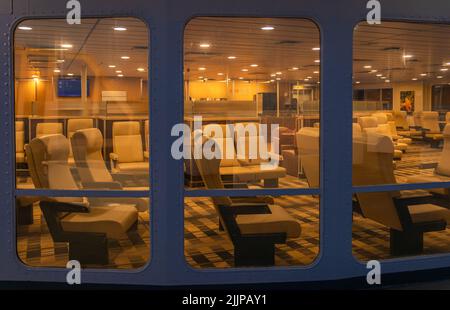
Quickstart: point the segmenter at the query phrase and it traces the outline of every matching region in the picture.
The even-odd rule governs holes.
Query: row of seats
[[[108,264],[107,238],[118,239],[126,237],[127,230],[135,229],[137,224],[138,212],[148,211],[148,199],[132,198],[50,198],[40,200],[40,206],[45,218],[54,242],[69,242],[69,258],[78,260],[83,264]],[[77,130],[72,134],[70,140],[61,134],[52,134],[34,138],[25,148],[30,173],[34,186],[38,188],[77,190],[81,188],[92,189],[111,189],[118,190],[123,189],[122,185],[114,180],[106,166],[102,155],[103,137],[99,129],[95,128]],[[69,161],[71,149],[80,182],[77,182],[73,175]]]
[[[140,123],[136,121],[114,122],[112,131],[113,143],[113,153],[110,154],[111,165],[113,172],[148,172],[149,166],[148,162],[149,156],[149,125],[148,120],[145,123],[145,150],[143,145],[140,127]],[[25,143],[24,121],[16,121],[16,163],[25,163],[25,153],[24,151]],[[58,122],[51,122],[49,123],[38,123],[36,127],[36,139],[50,134],[63,134],[63,124]],[[76,131],[83,129],[94,128],[94,119],[69,119],[67,125],[67,137],[70,139]],[[72,165],[74,161],[71,148],[69,143],[69,161]]]

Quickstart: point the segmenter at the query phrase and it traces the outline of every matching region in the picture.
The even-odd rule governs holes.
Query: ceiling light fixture
[[[317,71],[312,72],[315,74],[319,74],[321,72]]]
[[[258,64],[252,64],[249,66],[254,67],[258,67]]]
[[[419,75],[421,76],[427,76],[427,74],[426,73],[422,73],[422,74]]]
[[[365,65],[364,68],[366,69],[370,69],[373,67],[370,65]]]
[[[360,84],[360,81],[357,81],[354,83],[359,84]]]
[[[119,77],[123,77],[125,75],[121,74],[116,75]]]
[[[245,68],[240,71],[244,72],[248,72],[249,70]]]
[[[445,72],[449,70],[448,68],[441,68],[440,71]]]
[[[211,45],[208,43],[200,43],[199,46],[201,48],[209,48]]]
[[[260,28],[262,29],[260,30],[269,31],[276,29],[272,26],[265,26]]]
[[[75,74],[71,73],[66,74],[69,76],[73,76]]]
[[[438,79],[442,79],[444,77],[442,76],[437,76],[436,78]]]
[[[143,68],[137,68],[137,71],[141,72],[145,72],[145,69]]]
[[[320,51],[320,47],[315,47],[311,49],[314,51]]]
[[[204,67],[199,67],[198,70],[200,71],[204,71],[207,69]]]
[[[314,60],[315,63],[320,63],[320,60]]]
[[[64,48],[71,48],[74,46],[71,44],[61,44],[61,47]]]
[[[130,57],[128,56],[121,56],[121,59],[126,60],[130,59]]]
[[[114,72],[118,73],[122,73],[122,70],[117,70]]]
[[[417,78],[412,78],[413,81],[417,81],[419,79]]]
[[[404,57],[402,58],[408,59],[413,57],[413,55],[407,54],[402,56]]]
[[[18,29],[22,30],[29,31],[33,29],[32,27],[24,26],[19,26]]]
[[[116,65],[110,65],[107,67],[112,68],[116,68]]]
[[[56,73],[60,73],[61,71],[58,69],[54,69],[55,74]]]
[[[236,56],[228,56],[228,59],[233,60],[237,58]]]
[[[378,74],[375,76],[379,77],[384,76],[382,74]]]
[[[225,74],[221,72],[220,72],[216,74],[219,76],[223,76]]]
[[[114,27],[113,29],[116,31],[125,31],[128,29],[124,27]]]
[[[276,72],[276,75],[282,75],[282,72]]]

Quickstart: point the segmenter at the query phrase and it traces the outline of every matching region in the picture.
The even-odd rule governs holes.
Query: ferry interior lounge
[[[183,151],[209,148],[219,155],[183,158],[185,190],[320,188],[320,175],[327,172],[320,169],[320,110],[323,105],[349,104],[337,98],[335,102],[321,102],[321,40],[319,28],[311,20],[288,18],[261,18],[197,17],[187,23],[184,33],[184,123],[190,131]],[[25,20],[16,27],[14,38],[16,189],[150,191],[150,153],[159,151],[150,145],[150,130],[149,39],[151,35],[145,23],[135,18],[85,18],[76,28],[59,19]],[[353,40],[353,186],[450,181],[450,46],[448,25],[398,22],[385,22],[374,27],[362,22],[354,28]],[[320,198],[318,194],[245,197],[184,197],[184,209],[184,250],[186,263],[194,269],[306,266],[313,264],[320,252]],[[151,206],[149,197],[48,197],[23,195],[16,197],[16,245],[18,257],[26,266],[64,268],[69,260],[76,259],[88,268],[121,269],[140,269],[150,262],[152,209],[165,206]],[[450,216],[447,187],[396,192],[356,192],[353,196],[353,255],[360,262],[450,253],[450,233],[445,229]]]

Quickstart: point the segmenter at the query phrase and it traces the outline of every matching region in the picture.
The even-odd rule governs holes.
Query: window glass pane
[[[249,187],[278,187],[282,188],[303,187],[319,187],[319,169],[320,79],[320,39],[318,27],[310,20],[296,19],[225,18],[195,18],[186,25],[184,41],[185,50],[184,81],[185,85],[184,118],[186,126],[187,144],[194,141],[194,133],[216,139],[221,146],[217,153],[222,157],[221,175],[224,183],[245,185]],[[186,155],[185,160],[185,183],[187,188],[202,188],[203,182],[194,161]]]
[[[354,31],[354,50],[355,58],[353,66],[354,89],[381,89],[382,106],[375,104],[365,109],[357,109],[354,103],[353,128],[353,185],[357,186],[450,181],[450,160],[450,125],[446,124],[446,110],[442,100],[442,85],[450,82],[448,71],[450,67],[450,46],[446,45],[449,37],[450,25],[397,22],[384,22],[376,27],[361,23]],[[366,193],[355,193],[354,200],[353,248],[355,256],[360,260],[381,259],[410,255],[445,253],[450,251],[446,226],[450,215],[448,200],[448,188],[438,188],[430,190],[424,190]],[[404,42],[421,41],[420,46]]]
[[[146,25],[142,21],[132,18],[83,19],[81,25],[68,25],[64,19],[27,20],[20,23],[14,34],[15,89],[15,125],[16,189],[61,189],[134,190],[149,191],[149,147],[148,74],[148,33]],[[41,250],[31,254],[18,251],[23,262],[35,266],[58,266],[68,255],[59,257],[58,247],[75,248],[74,257],[80,257],[80,262],[84,263],[96,258],[97,251],[91,253],[93,257],[84,257],[93,248],[76,245],[83,239],[90,239],[92,232],[106,235],[110,253],[109,260],[98,262],[93,265],[114,268],[134,268],[146,262],[149,254],[148,243],[140,243],[138,264],[132,261],[134,252],[129,252],[129,262],[125,262],[122,254],[116,257],[121,246],[111,246],[111,242],[127,242],[127,235],[118,233],[129,231],[139,219],[141,229],[137,231],[141,239],[149,234],[148,225],[149,199],[143,198],[107,199],[84,198],[81,202],[87,206],[87,214],[80,213],[78,209],[64,216],[65,222],[70,233],[56,233],[51,227],[55,224],[36,199],[32,197],[19,197],[17,201],[17,215],[19,226],[18,247],[29,246],[31,241],[39,237]],[[55,206],[55,219],[66,213],[63,206]],[[63,205],[64,201],[77,204],[81,201],[67,198],[59,201]],[[55,253],[52,257],[46,256],[46,250],[55,247]],[[28,221],[21,221],[24,211]],[[137,241],[138,237],[128,236],[130,240]]]
[[[231,198],[235,206],[221,204],[226,198],[217,198],[207,197],[193,198],[189,197],[185,198],[185,257],[189,265],[195,268],[217,268],[271,266],[300,266],[312,264],[318,255],[319,251],[319,196],[281,196],[279,197],[263,197]],[[243,212],[234,219],[227,211]],[[278,239],[274,247],[273,242]],[[285,221],[281,226],[281,221]],[[254,238],[250,239],[251,234]]]

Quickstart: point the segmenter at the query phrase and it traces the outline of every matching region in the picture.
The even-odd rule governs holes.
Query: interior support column
[[[88,74],[87,69],[87,65],[83,65],[82,67],[81,74],[81,101],[83,109],[83,115],[88,115],[87,97],[88,95],[88,83],[87,76]]]

